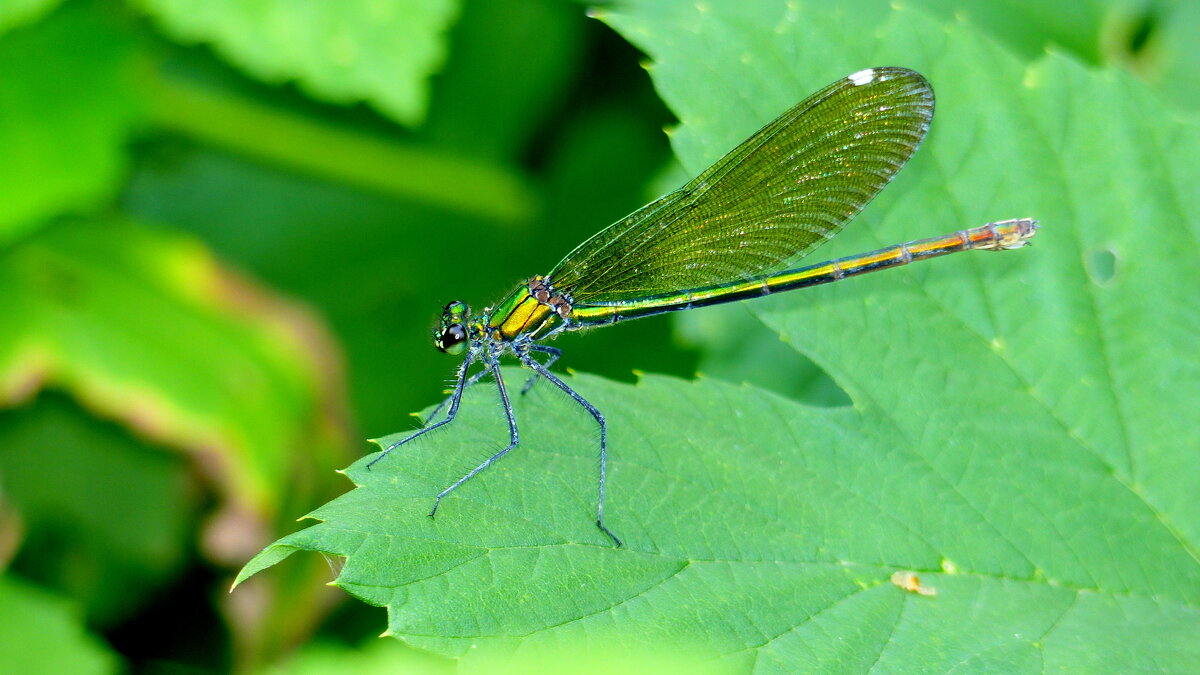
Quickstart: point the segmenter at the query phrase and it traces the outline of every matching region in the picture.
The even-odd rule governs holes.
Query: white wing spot
[[[851,81],[854,85],[859,86],[867,84],[873,81],[875,77],[874,69],[864,69],[848,76],[847,79]]]

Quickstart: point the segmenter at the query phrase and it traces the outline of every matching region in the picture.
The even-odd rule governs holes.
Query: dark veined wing
[[[923,140],[933,113],[934,97],[929,83],[917,72],[901,68],[866,69],[830,84],[775,119],[683,187],[647,205],[584,242],[547,275],[555,288],[570,295],[577,305],[604,304],[756,278],[806,254],[832,237],[890,181]]]

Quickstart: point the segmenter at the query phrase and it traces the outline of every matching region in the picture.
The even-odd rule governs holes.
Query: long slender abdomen
[[[574,307],[571,316],[572,327],[596,326],[623,320],[758,297],[778,292],[828,283],[863,274],[966,250],[1005,250],[1023,247],[1036,233],[1038,225],[1033,219],[1016,219],[986,224],[982,226],[937,237],[912,241],[863,254],[841,258],[744,282],[687,290],[674,294]]]
[[[1036,232],[1038,223],[1028,218],[993,223],[951,234],[904,243],[864,254],[842,258],[816,265],[780,273],[763,280],[767,292],[776,292],[826,283],[961,251],[976,250],[1005,250],[1023,247]]]

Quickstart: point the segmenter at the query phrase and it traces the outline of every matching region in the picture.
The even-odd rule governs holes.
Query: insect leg
[[[429,423],[447,404],[451,402],[454,397],[453,392],[451,395],[441,401],[421,424],[423,426]],[[486,368],[485,369],[473,375],[467,380],[463,386],[464,390],[477,382],[490,372],[490,369]]]
[[[549,355],[542,367],[549,369],[562,355],[562,350],[551,346],[533,344],[529,346],[529,350],[544,353]],[[527,394],[533,387],[537,379],[537,373],[529,377],[523,386],[520,393],[523,395]]]
[[[492,360],[488,364],[488,369],[492,372],[505,410],[510,432],[510,443],[503,449],[496,453],[448,487],[436,496],[434,505],[428,516],[434,517],[442,499],[458,487],[502,457],[518,444],[519,436],[514,414],[501,374],[498,361]]]
[[[458,411],[464,390],[467,384],[466,374],[473,359],[473,354],[469,351],[457,373],[457,380],[455,388],[450,398],[450,406],[445,419],[432,425],[426,426],[418,430],[401,440],[391,444],[377,457],[369,462],[365,467],[369,469],[396,448],[407,443],[412,440],[444,425],[453,420]]]
[[[622,541],[603,524],[603,515],[606,480],[606,454],[607,428],[605,419],[602,413],[568,385],[525,353],[521,358],[522,362],[570,396],[594,417],[600,427],[600,472],[598,506],[596,524],[618,547],[622,546]]]

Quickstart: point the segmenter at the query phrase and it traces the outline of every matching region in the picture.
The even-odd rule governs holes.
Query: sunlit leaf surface
[[[127,27],[85,5],[77,4],[58,11],[41,22],[0,34],[0,229],[0,245],[41,226],[48,217],[65,212],[96,207],[116,191],[125,165],[124,147],[140,113],[133,80],[138,58]]]
[[[264,81],[278,83],[293,80],[313,96],[334,102],[368,101],[385,114],[405,124],[416,124],[423,118],[428,99],[427,79],[444,61],[444,32],[459,10],[455,0],[425,0],[417,3],[400,0],[344,0],[332,3],[297,0],[209,0],[199,3],[188,0],[137,0],[175,37],[186,41],[211,43],[224,58]]]
[[[62,0],[8,0],[0,4],[0,32],[35,20],[59,4]]]
[[[70,601],[10,576],[0,576],[0,599],[5,611],[0,613],[0,630],[5,638],[0,643],[0,662],[15,672],[67,672],[83,674],[117,673],[117,658],[100,639],[86,632],[80,611]]]

